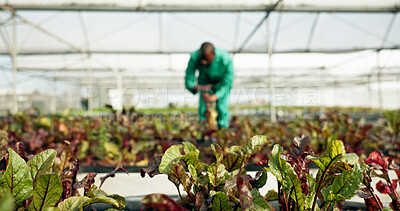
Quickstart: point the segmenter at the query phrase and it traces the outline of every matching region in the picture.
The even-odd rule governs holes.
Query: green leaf
[[[309,157],[318,165],[322,172],[323,171],[324,171],[337,161],[342,159],[346,155],[345,148],[342,141],[338,140],[334,140],[329,142],[326,150],[322,156],[318,157],[308,156]]]
[[[223,192],[217,192],[213,197],[211,207],[210,207],[212,211],[228,211],[232,210],[232,207],[229,201],[229,199],[227,195]]]
[[[190,165],[192,165],[197,171],[201,171],[201,164],[199,160],[199,152],[192,151],[181,157],[183,158],[180,158],[184,161],[187,166]]]
[[[7,151],[8,139],[8,135],[6,131],[2,130],[0,130],[0,162],[3,159]]]
[[[257,136],[253,136],[241,149],[244,155],[249,155],[253,154],[262,149],[263,146],[271,142],[267,140],[266,136],[256,135]]]
[[[271,155],[269,161],[269,170],[278,180],[281,184],[285,195],[286,195],[286,200],[288,200],[292,187],[294,187],[294,190],[291,196],[295,201],[297,206],[298,210],[303,210],[304,208],[305,195],[303,193],[301,189],[301,181],[297,176],[292,166],[283,159],[282,160],[281,155],[283,148],[277,144],[275,144],[272,151],[271,150]]]
[[[39,175],[43,174],[48,173],[50,169],[51,169],[57,153],[54,149],[49,149],[39,153],[27,162],[28,166],[29,164],[32,180],[34,184],[38,178]]]
[[[252,189],[251,192],[253,200],[252,208],[255,210],[263,211],[264,210],[272,210],[267,202],[257,189]]]
[[[59,211],[61,210],[57,207],[46,207],[42,210],[45,211]]]
[[[80,197],[75,196],[73,197],[68,198],[59,204],[58,207],[61,211],[82,211],[82,207],[85,206],[85,202],[89,201],[91,198],[84,196],[85,197],[79,196]]]
[[[359,163],[359,157],[354,153],[347,153],[342,160],[344,162],[349,165],[353,165],[352,166]]]
[[[31,196],[32,186],[32,180],[30,174],[30,170],[28,166],[24,160],[12,149],[8,149],[9,153],[9,161],[5,172],[2,179],[1,187],[5,190],[11,193],[14,197],[16,206],[17,205]]]
[[[199,154],[199,151],[196,147],[196,146],[189,142],[183,142],[184,147],[184,151],[186,155],[187,154],[191,152],[198,152]]]
[[[87,194],[87,196],[91,198],[91,199],[85,202],[83,206],[89,205],[89,204],[97,202],[102,202],[107,203],[119,209],[124,209],[126,205],[126,202],[124,197],[115,194],[113,195],[109,195],[105,192],[97,187],[96,185],[92,185]]]
[[[266,183],[268,176],[267,174],[268,172],[267,168],[263,168],[262,171],[258,171],[255,178],[252,180],[250,180],[250,184],[251,184],[253,188],[258,189],[263,187]]]
[[[168,174],[171,170],[173,164],[177,162],[181,159],[182,155],[181,155],[179,147],[176,145],[174,145],[167,149],[162,158],[159,168],[160,173]]]
[[[196,146],[189,142],[183,142],[184,146],[184,150],[185,154],[181,159],[185,162],[187,166],[189,165],[193,165],[197,171],[201,171],[201,164],[199,160],[199,156],[200,152],[196,147]]]
[[[228,172],[233,172],[235,170],[240,168],[242,164],[242,159],[239,155],[231,153],[224,157],[223,161],[222,161],[226,168]]]
[[[266,194],[264,198],[267,200],[265,201],[269,201],[278,200],[278,194],[274,189],[270,189],[272,190],[269,190]]]
[[[197,172],[194,166],[190,164],[188,165],[188,169],[192,177],[196,182],[197,179]]]
[[[108,197],[113,199],[117,202],[118,206],[115,206],[119,209],[124,209],[126,206],[126,199],[124,197],[117,194],[111,194],[113,195],[108,195]]]
[[[232,146],[229,148],[229,152],[233,154],[240,155],[242,154],[241,148],[240,147],[235,145],[236,146]]]
[[[305,208],[307,209],[311,209],[312,207],[313,201],[316,193],[315,192],[316,181],[311,175],[307,174],[306,174],[308,182],[309,182],[309,190],[311,190],[305,201]]]
[[[175,163],[172,167],[172,168],[169,174],[168,175],[168,179],[175,184],[176,187],[178,188],[181,183],[185,190],[189,191],[191,186],[190,180],[190,176],[186,174],[186,172],[183,166]]]
[[[211,147],[213,151],[216,158],[216,163],[221,163],[223,159],[223,149],[217,144],[213,145],[215,144],[212,144]]]
[[[323,195],[325,200],[328,207],[333,208],[337,203],[346,199],[349,199],[355,196],[361,184],[363,177],[363,175],[359,164],[356,164],[352,170],[345,171],[339,175],[335,177],[335,178],[332,184],[326,188],[322,189],[321,192]]]
[[[225,183],[225,173],[227,173],[227,172],[224,165],[222,164],[217,165],[217,164],[214,163],[208,167],[207,174],[209,178],[210,183],[214,186],[218,186]]]
[[[0,197],[0,210],[3,211],[14,211],[14,199],[12,195],[10,195],[12,194],[8,192],[6,193]]]
[[[32,202],[34,210],[41,210],[46,207],[51,207],[55,205],[61,197],[62,191],[63,193],[63,188],[59,177],[57,174],[53,173],[54,174],[43,174],[38,176],[37,181],[34,185],[34,188],[32,192],[33,198],[33,202]]]

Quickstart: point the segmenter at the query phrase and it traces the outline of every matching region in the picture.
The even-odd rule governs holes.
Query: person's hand
[[[212,84],[208,84],[210,85],[198,85],[194,87],[194,90],[199,91],[207,91],[211,90]]]
[[[219,99],[218,98],[215,94],[211,95],[208,93],[203,93],[202,98],[203,96],[204,101],[207,103],[215,102]]]

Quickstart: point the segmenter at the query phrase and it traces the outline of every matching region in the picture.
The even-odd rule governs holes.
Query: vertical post
[[[16,60],[17,52],[16,25],[16,20],[15,11],[12,11],[12,21],[13,19],[12,30],[13,44],[11,50],[10,49],[11,55],[12,64],[13,74],[13,102],[12,113],[14,113],[18,112],[17,92],[17,81],[16,77],[17,71],[17,64]]]
[[[89,82],[88,89],[88,106],[89,114],[92,115],[93,113],[93,79],[93,72],[91,62],[91,57],[89,53],[86,58],[87,60],[87,64],[88,82]]]
[[[320,92],[320,111],[321,113],[325,112],[324,105],[324,96],[325,88],[324,90],[325,80],[325,67],[321,67],[320,70],[319,90]],[[336,84],[334,88],[335,89],[337,89]]]
[[[53,87],[53,90],[51,90],[55,93],[51,93],[51,99],[50,108],[50,112],[54,113],[57,112],[57,90],[56,77],[56,73],[54,70],[53,75],[53,80],[52,78],[53,85],[52,83]]]
[[[367,82],[368,99],[368,103],[369,107],[373,107],[371,105],[372,99],[371,84],[371,79],[372,73],[368,75]],[[373,73],[373,70],[372,71]]]
[[[114,70],[113,71],[116,75],[116,83],[117,87],[116,100],[116,104],[115,108],[120,111],[122,111],[123,106],[124,102],[123,89],[123,80],[121,71],[119,67],[119,58],[120,60],[119,54],[117,54],[116,59],[116,65]]]
[[[116,109],[120,111],[122,111],[124,101],[123,92],[123,83],[121,71],[118,69],[116,69],[117,83],[117,102]]]
[[[398,77],[398,81],[397,96],[397,106],[399,109],[400,105],[400,100],[399,96],[400,92],[400,74]]]
[[[272,60],[272,56],[273,52],[272,53],[271,38],[270,26],[271,24],[270,18],[267,18],[267,40],[268,60],[268,80],[269,88],[270,108],[270,116],[271,122],[275,122],[276,120],[275,98],[275,88],[273,80]]]
[[[380,52],[378,49],[377,54],[377,73],[378,89],[378,94],[379,110],[381,116],[382,114],[383,100],[382,96],[381,79],[381,75],[380,58]]]

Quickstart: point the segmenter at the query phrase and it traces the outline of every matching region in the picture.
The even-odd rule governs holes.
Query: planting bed
[[[182,114],[174,117],[145,115],[131,111],[118,114],[114,110],[108,115],[97,117],[63,115],[43,116],[37,111],[5,117],[0,120],[1,134],[0,169],[0,207],[42,210],[46,207],[63,210],[93,209],[104,210],[108,208],[134,210],[142,207],[169,210],[227,210],[234,209],[268,210],[274,207],[281,210],[310,210],[358,207],[369,210],[400,209],[399,185],[400,169],[398,164],[400,156],[400,115],[398,111],[389,111],[375,119],[328,110],[325,114],[306,118],[302,117],[281,119],[277,122],[272,123],[261,117],[233,117],[229,128],[220,130],[208,125],[200,125],[193,116]]]

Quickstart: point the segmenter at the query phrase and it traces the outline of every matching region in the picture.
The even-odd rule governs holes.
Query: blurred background
[[[46,113],[62,112],[67,108],[91,112],[98,110],[109,104],[118,110],[132,106],[142,109],[177,107],[197,108],[198,96],[194,96],[184,88],[184,75],[190,53],[198,49],[203,42],[207,41],[233,54],[235,78],[230,100],[233,113],[244,113],[243,108],[266,108],[261,111],[268,115],[275,115],[274,107],[322,107],[329,106],[374,108],[379,110],[400,108],[400,18],[398,14],[399,0],[372,1],[330,1],[290,0],[281,2],[260,0],[246,1],[189,1],[179,0],[171,1],[149,0],[144,1],[108,0],[62,0],[54,1],[0,0],[0,113],[23,111],[35,107]]]

